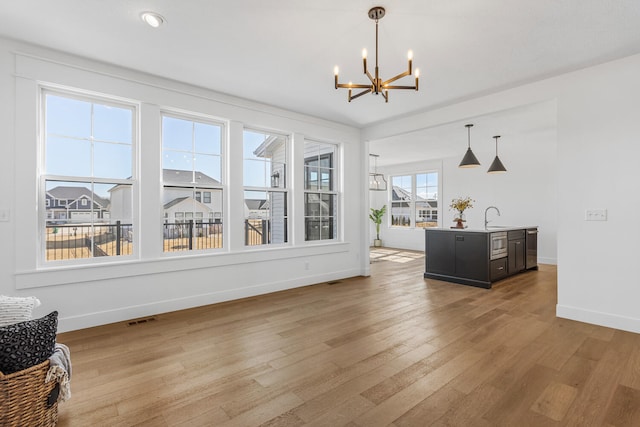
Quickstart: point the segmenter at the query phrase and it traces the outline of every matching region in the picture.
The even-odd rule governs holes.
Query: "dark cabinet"
[[[492,250],[492,237],[499,233],[492,231],[468,231],[426,228],[425,233],[425,270],[424,277],[486,288],[491,288],[492,283],[530,268],[530,260],[536,257],[537,242],[533,240],[536,236],[537,228],[523,229],[513,227],[500,233],[501,244],[499,248],[506,248],[506,252]]]
[[[538,228],[531,228],[526,230],[526,269],[537,269],[537,240]]]
[[[451,275],[455,275],[455,242],[453,234],[448,232],[431,232],[426,234],[426,246],[425,244],[426,254],[425,259],[427,271],[438,274]]]
[[[446,231],[429,229],[426,233],[425,252],[425,260],[426,266],[425,277],[432,278],[483,287],[490,288],[488,257],[488,233]]]
[[[525,270],[526,264],[525,230],[517,230],[508,232],[508,273],[513,274]]]
[[[507,259],[509,258],[503,257],[505,258],[498,259],[491,261],[490,266],[490,278],[491,282],[499,280],[507,276],[508,272],[507,267]]]
[[[487,235],[483,233],[463,233],[455,235],[455,272],[457,276],[482,281],[488,281],[487,249]]]

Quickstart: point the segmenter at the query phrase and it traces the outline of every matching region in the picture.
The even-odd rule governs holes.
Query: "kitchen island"
[[[425,270],[424,277],[490,289],[492,283],[518,273],[532,269],[537,269],[537,226],[507,226],[482,229],[425,228]]]

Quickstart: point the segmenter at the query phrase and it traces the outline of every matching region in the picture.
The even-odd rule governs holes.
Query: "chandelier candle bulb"
[[[366,75],[367,69],[367,50],[365,49],[363,49],[362,53],[363,65],[364,72]]]
[[[415,72],[415,90],[418,91],[419,85],[419,77],[420,73],[419,69],[416,69]]]

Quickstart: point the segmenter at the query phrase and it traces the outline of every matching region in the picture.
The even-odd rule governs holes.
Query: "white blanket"
[[[71,366],[70,353],[68,348],[65,344],[56,343],[54,352],[49,359],[50,363],[50,367],[45,380],[47,382],[54,380],[59,382],[60,386],[59,402],[63,402],[67,400],[71,397],[70,385],[71,371],[72,370]]]

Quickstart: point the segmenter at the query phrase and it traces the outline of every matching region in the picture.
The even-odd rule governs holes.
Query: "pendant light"
[[[460,168],[470,168],[480,166],[480,163],[472,151],[470,147],[470,128],[473,127],[473,124],[468,124],[464,126],[468,128],[468,148],[462,160],[459,165]]]
[[[496,156],[492,163],[487,172],[490,173],[504,173],[507,171],[505,167],[501,161],[498,156],[498,140],[501,136],[494,136],[496,148]]]
[[[377,158],[380,156],[376,154],[368,154],[374,158],[374,172],[369,174],[369,189],[372,191],[387,191],[387,183],[385,179],[383,174],[377,173]]]

